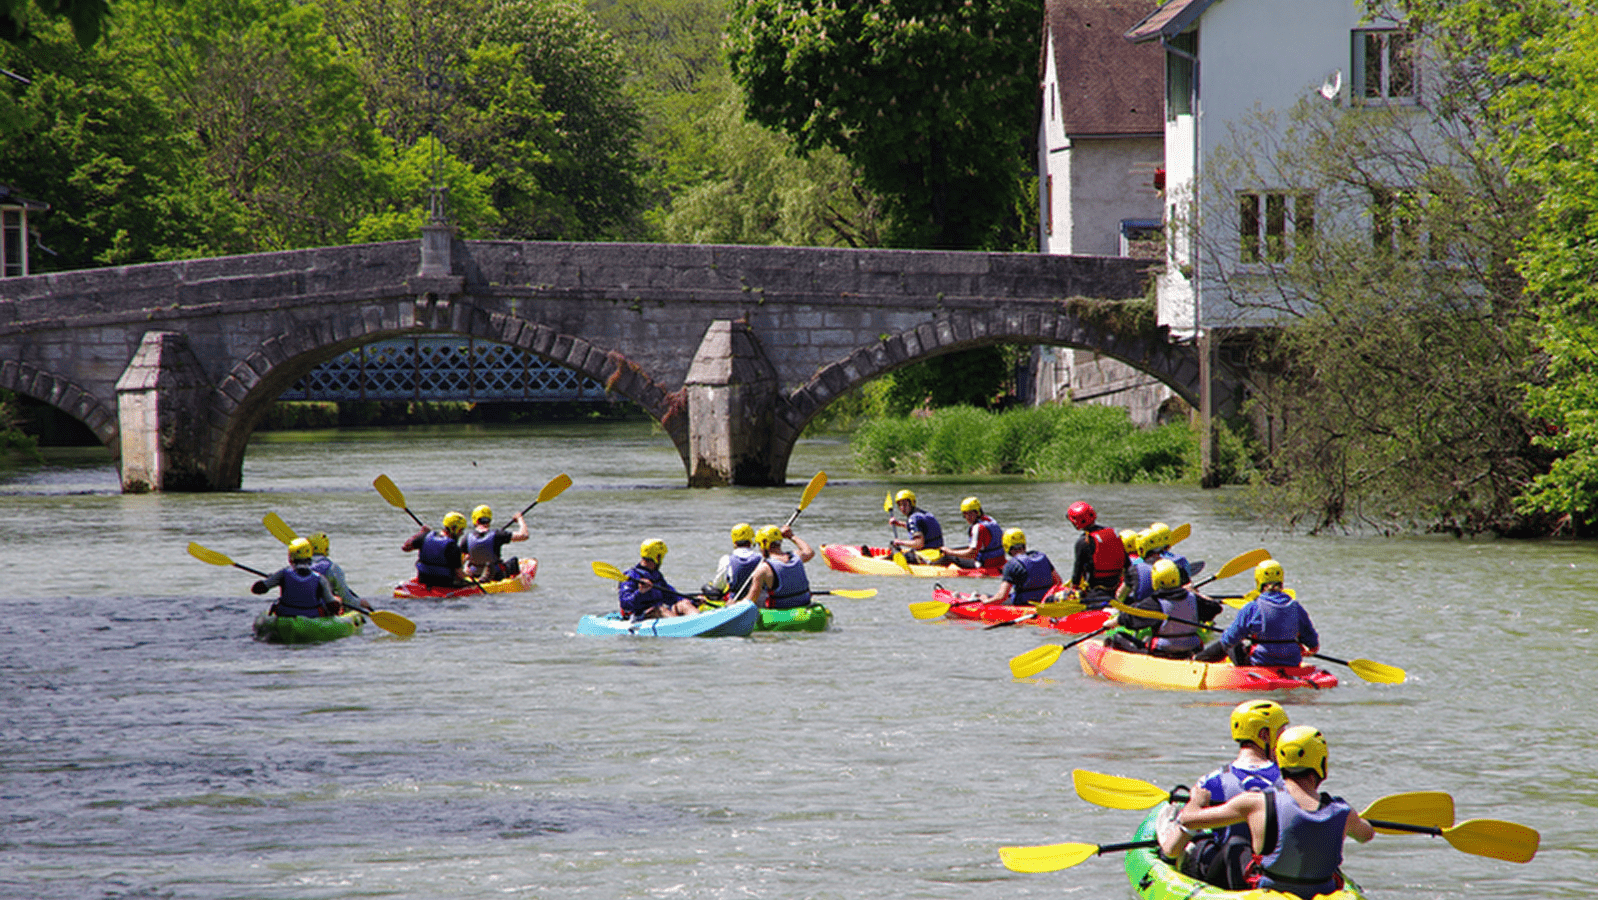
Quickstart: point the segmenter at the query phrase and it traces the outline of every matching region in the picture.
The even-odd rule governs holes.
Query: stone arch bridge
[[[644,244],[460,241],[435,228],[424,239],[67,272],[0,280],[0,385],[57,407],[86,424],[120,459],[123,491],[237,490],[247,441],[274,399],[313,367],[352,347],[409,333],[446,332],[509,344],[576,370],[640,405],[664,427],[684,460],[690,485],[783,483],[793,445],[807,422],[830,402],[864,382],[910,363],[952,351],[998,343],[1049,344],[1096,350],[1150,373],[1196,406],[1200,399],[1200,360],[1192,345],[1169,342],[1163,330],[1122,333],[1095,323],[1082,300],[1137,298],[1145,293],[1145,265],[1129,259],[1025,254]]]

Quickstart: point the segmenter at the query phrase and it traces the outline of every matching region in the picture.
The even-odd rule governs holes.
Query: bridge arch
[[[0,387],[45,403],[73,417],[90,429],[103,445],[114,452],[118,450],[119,427],[116,412],[78,384],[59,375],[45,372],[24,362],[9,361],[0,365]]]
[[[376,321],[335,334],[317,326],[285,330],[264,341],[260,348],[235,364],[221,382],[213,403],[211,421],[227,423],[217,434],[214,460],[220,483],[236,488],[241,484],[243,458],[249,439],[276,399],[311,369],[343,352],[376,341],[418,333],[450,334],[508,345],[573,370],[604,385],[606,390],[631,400],[661,425],[686,460],[688,431],[682,391],[667,392],[624,353],[516,316],[473,309],[470,315],[435,319],[431,324],[418,323],[401,327]]]

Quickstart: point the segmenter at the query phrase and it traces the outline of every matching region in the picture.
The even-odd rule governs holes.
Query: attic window
[[[1411,104],[1417,101],[1418,87],[1415,46],[1411,33],[1396,29],[1355,30],[1352,35],[1352,66],[1353,75],[1352,96],[1356,103],[1367,105]]]

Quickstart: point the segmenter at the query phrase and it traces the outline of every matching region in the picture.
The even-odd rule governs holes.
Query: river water
[[[585,423],[501,430],[264,436],[251,445],[238,494],[123,496],[103,459],[0,474],[0,524],[7,536],[0,593],[0,895],[22,898],[976,898],[1130,896],[1117,855],[1049,874],[1011,874],[998,863],[999,845],[1125,841],[1141,814],[1092,807],[1072,794],[1068,772],[1079,767],[1176,786],[1230,757],[1226,714],[1239,697],[1150,691],[1085,678],[1071,653],[1038,679],[1013,681],[1007,659],[1050,639],[1034,628],[987,630],[911,617],[906,604],[931,598],[929,581],[847,575],[812,564],[813,585],[879,588],[873,600],[834,599],[835,629],[825,634],[680,641],[575,636],[578,617],[614,606],[614,585],[593,576],[591,560],[630,565],[641,537],[661,536],[671,545],[664,571],[682,589],[708,579],[734,521],[782,522],[817,469],[831,478],[796,526],[811,542],[880,543],[889,536],[881,498],[904,484],[855,473],[843,440],[801,441],[785,488],[689,490],[669,440],[639,424]],[[958,500],[970,493],[1064,566],[1069,560],[1065,505],[1086,497],[1113,527],[1192,523],[1183,551],[1211,567],[1258,545],[1272,549],[1315,618],[1327,654],[1403,666],[1408,683],[1369,684],[1340,668],[1341,687],[1314,695],[1279,694],[1295,722],[1319,725],[1331,741],[1331,789],[1360,806],[1397,790],[1445,790],[1455,797],[1459,818],[1506,818],[1541,830],[1542,852],[1526,866],[1466,854],[1433,837],[1395,836],[1348,848],[1345,869],[1375,897],[1590,898],[1598,888],[1592,815],[1598,805],[1598,701],[1595,697],[1598,547],[1585,543],[1281,535],[1246,517],[1232,493],[1180,488],[997,482],[915,482],[923,505],[958,527]],[[501,521],[563,471],[575,484],[529,515],[540,571],[532,591],[447,602],[382,600],[413,559],[397,550],[413,523],[370,487],[387,473],[424,520],[489,502]],[[259,524],[269,510],[303,533],[325,529],[356,590],[419,623],[409,640],[374,629],[333,644],[288,648],[251,641],[252,575],[199,562],[184,551],[193,540],[256,569],[277,568],[284,550]]]

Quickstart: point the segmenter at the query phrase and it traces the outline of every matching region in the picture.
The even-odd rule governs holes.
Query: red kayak
[[[951,591],[940,586],[933,590],[933,600],[949,604],[948,617],[994,624],[1025,619],[1025,623],[1072,634],[1086,634],[1097,630],[1105,625],[1114,614],[1108,610],[1089,610],[1058,618],[1035,616],[1032,606],[989,603],[975,599],[968,593]],[[1045,596],[1045,602],[1052,602],[1066,599],[1066,594],[1060,592]]]
[[[424,585],[414,578],[396,585],[393,591],[393,598],[410,599],[452,599],[480,595],[486,593],[502,593],[527,591],[532,585],[539,564],[533,557],[520,560],[520,574],[505,579],[480,583],[481,587],[474,584],[456,588],[447,588]]]

